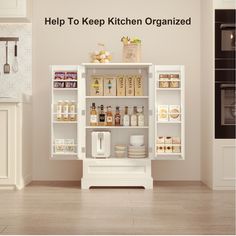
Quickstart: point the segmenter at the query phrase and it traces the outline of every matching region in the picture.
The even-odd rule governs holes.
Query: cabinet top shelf
[[[120,69],[124,68],[122,69],[140,69],[149,68],[147,67],[152,66],[152,63],[83,63],[82,65],[86,67],[84,68],[101,69],[105,69],[103,68],[110,69],[108,68],[112,69],[113,68]]]

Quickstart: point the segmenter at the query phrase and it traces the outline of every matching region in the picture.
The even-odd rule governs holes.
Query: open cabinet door
[[[155,67],[156,66],[153,65],[149,66],[149,71],[148,75],[149,85],[148,87],[149,91],[149,129],[149,158],[154,159],[155,155],[155,128],[154,130],[155,124]]]
[[[81,113],[79,113],[83,106],[83,97],[82,93],[83,91],[81,83],[81,72],[77,65],[54,65],[50,67],[51,73],[50,79],[51,83],[51,146],[51,151],[50,160],[76,160],[81,159],[81,143],[84,139],[83,135],[79,128],[83,124],[80,124],[81,118]]]
[[[180,65],[156,65],[155,68],[154,88],[155,92],[153,98],[155,105],[155,160],[185,160],[185,88],[184,83],[185,81],[184,66]]]
[[[85,67],[81,65],[82,66],[78,66],[78,102],[77,100],[78,107],[78,119],[77,130],[78,150],[78,159],[84,159],[86,154],[86,146],[85,148],[86,142],[86,90],[85,71]]]

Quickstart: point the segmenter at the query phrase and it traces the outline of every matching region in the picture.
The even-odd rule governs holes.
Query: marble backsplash
[[[17,73],[12,72],[12,65],[14,57],[14,48],[15,42],[8,42],[8,62],[11,67],[11,74],[3,74],[3,65],[5,64],[6,60],[5,46],[5,42],[0,42],[0,97],[8,96],[13,97],[22,97],[23,94],[32,95],[32,24],[28,23],[20,24],[15,24],[11,23],[7,24],[3,23],[0,23],[0,37],[19,37],[19,42],[17,43],[18,47],[18,67],[19,69]]]

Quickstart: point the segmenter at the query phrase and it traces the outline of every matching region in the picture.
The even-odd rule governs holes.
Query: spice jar
[[[179,87],[180,83],[179,74],[170,74],[170,84],[169,84],[171,88],[179,88],[180,86]]]
[[[162,88],[168,88],[169,86],[169,75],[167,74],[160,74],[159,77],[159,87]]]

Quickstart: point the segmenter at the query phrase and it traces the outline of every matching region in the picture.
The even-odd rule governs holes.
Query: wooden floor
[[[230,191],[211,191],[205,186],[198,182],[160,182],[156,183],[153,191],[141,189],[119,188],[113,189],[109,188],[85,190],[81,190],[78,183],[37,183],[35,182],[21,191],[0,190],[0,233],[3,234],[235,234],[235,207],[234,192]]]

